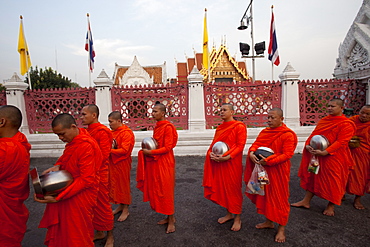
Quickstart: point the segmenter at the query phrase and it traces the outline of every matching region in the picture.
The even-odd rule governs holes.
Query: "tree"
[[[43,70],[42,68],[38,69],[37,65],[36,68],[31,67],[29,74],[31,80],[32,88],[33,89],[59,88],[73,88],[80,87],[78,83],[72,82],[72,80],[55,71],[50,67]],[[28,77],[27,75],[24,82],[28,84]]]
[[[4,85],[0,83],[0,92],[7,90],[6,89]]]

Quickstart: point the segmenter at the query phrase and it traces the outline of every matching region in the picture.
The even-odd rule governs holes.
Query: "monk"
[[[290,206],[288,201],[289,197],[289,192],[290,170],[291,164],[290,160],[294,154],[297,144],[297,135],[283,123],[283,111],[279,108],[273,108],[268,113],[268,127],[261,131],[257,138],[248,151],[248,155],[244,177],[244,180],[247,185],[254,167],[256,163],[263,165],[269,178],[269,184],[264,186],[265,194],[264,196],[246,193],[247,197],[256,205],[258,213],[265,215],[266,221],[256,225],[256,229],[274,228],[274,222],[278,223],[278,230],[274,241],[281,243],[286,241],[285,227],[288,221],[290,210]],[[274,154],[268,157],[257,157],[254,152],[260,147],[267,147],[273,150]]]
[[[325,215],[330,216],[334,216],[335,212],[335,205],[340,205],[345,191],[350,169],[354,166],[354,162],[348,146],[349,141],[355,133],[355,126],[354,122],[350,120],[343,115],[344,103],[342,99],[333,99],[328,103],[327,110],[329,115],[321,119],[311,134],[306,141],[298,174],[301,180],[300,185],[306,192],[305,197],[300,201],[290,205],[296,207],[310,208],[310,202],[314,195],[329,201],[323,213]],[[326,137],[330,145],[324,150],[315,150],[309,145],[311,138],[315,135],[322,135]],[[308,167],[313,154],[318,157],[320,168],[318,174],[313,173],[308,171]]]
[[[370,174],[368,173],[370,166],[370,105],[364,105],[361,109],[358,115],[351,117],[350,120],[354,122],[356,126],[356,131],[355,135],[359,140],[359,146],[350,149],[356,165],[354,167],[350,172],[347,184],[347,193],[355,195],[353,206],[357,209],[361,210],[365,209],[364,205],[361,202],[361,197],[366,193],[366,187],[367,179]]]
[[[175,210],[174,203],[175,173],[175,161],[173,149],[176,145],[178,138],[177,132],[173,124],[166,120],[165,116],[166,112],[166,106],[160,103],[156,103],[152,110],[152,116],[157,121],[153,133],[153,137],[158,144],[157,148],[152,150],[146,149],[139,150],[138,156],[137,177],[137,188],[143,192],[143,201],[145,202],[149,201],[151,207],[155,212],[167,215],[165,219],[159,221],[158,224],[162,225],[167,224],[166,234],[175,232],[175,219],[174,214]]]
[[[120,205],[113,211],[114,215],[120,212],[122,212],[118,219],[121,222],[126,220],[129,215],[129,211],[128,208],[132,200],[130,186],[130,175],[132,159],[131,155],[135,142],[135,137],[131,129],[122,123],[122,114],[118,111],[114,111],[109,114],[108,117],[109,124],[113,135],[114,140],[110,155],[109,175],[110,187],[110,199],[112,203]]]
[[[96,176],[96,170],[100,165],[102,158],[101,152],[95,140],[89,135],[85,129],[81,129],[77,127],[76,122],[72,115],[64,113],[56,116],[52,122],[52,130],[58,136],[60,140],[66,143],[65,149],[62,155],[52,167],[44,171],[43,174],[54,171],[65,170],[69,172],[73,178],[73,183],[56,196],[46,195],[42,198],[37,198],[35,193],[34,200],[41,203],[47,203],[44,214],[38,228],[48,228],[44,244],[51,247],[77,247],[86,246],[93,247],[94,228],[92,223],[93,217],[93,209],[96,205],[96,201],[98,190],[98,182]]]
[[[30,152],[31,146],[28,142],[26,136],[19,131],[22,121],[22,115],[20,111],[17,107],[9,105],[0,106],[0,195],[0,245],[10,247],[20,247],[27,228],[26,224],[30,213],[23,202],[29,197],[29,178],[28,173],[30,165]]]
[[[223,104],[221,107],[221,113],[220,113],[223,123],[217,127],[214,138],[207,152],[204,167],[203,185],[204,189],[204,197],[225,208],[228,211],[226,215],[218,219],[218,223],[222,224],[230,220],[233,220],[232,231],[239,231],[241,228],[241,217],[243,196],[242,195],[242,173],[243,169],[242,162],[242,158],[244,147],[246,142],[247,132],[245,124],[239,121],[234,120],[233,116],[234,112],[233,106],[230,104]],[[215,143],[221,141],[227,144],[229,148],[229,150],[223,154],[216,154],[212,152],[212,148]]]
[[[97,201],[97,206],[94,210],[94,217],[93,221],[94,227],[97,231],[94,237],[94,240],[104,239],[107,236],[105,247],[113,247],[114,242],[113,229],[114,218],[112,212],[109,197],[109,158],[113,140],[112,132],[104,125],[98,121],[99,115],[99,109],[95,104],[91,104],[84,107],[81,112],[82,124],[84,125],[88,125],[87,132],[97,141],[103,156],[103,160],[98,170],[97,170],[99,182],[99,189]],[[104,234],[106,230],[108,234]]]

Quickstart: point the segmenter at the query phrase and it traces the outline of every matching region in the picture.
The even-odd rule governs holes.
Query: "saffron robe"
[[[28,174],[30,165],[30,156],[29,151],[31,147],[23,133],[17,131],[17,134],[10,138],[0,138],[0,245],[10,247],[20,247],[27,228],[27,221],[30,213],[23,202],[29,197],[29,178]]]
[[[304,148],[298,176],[300,177],[300,184],[303,189],[311,192],[318,196],[331,202],[337,205],[341,205],[341,200],[345,192],[349,171],[354,166],[354,162],[348,146],[349,141],[355,133],[355,124],[343,115],[337,116],[328,115],[320,120],[314,130],[308,138],[305,145],[309,145],[311,138],[315,135],[324,135],[328,140],[330,145],[326,150],[329,154],[325,156],[317,156],[319,161],[320,167],[319,173],[315,174],[307,171],[312,155]]]
[[[366,191],[366,186],[369,174],[370,162],[370,121],[366,122],[361,122],[358,115],[350,118],[350,120],[354,122],[356,126],[356,131],[355,135],[360,138],[360,147],[350,149],[351,152],[356,165],[354,167],[350,172],[348,179],[347,186],[347,193],[356,195],[363,196]]]
[[[263,214],[268,219],[281,225],[285,226],[288,221],[290,210],[290,205],[288,200],[290,195],[289,191],[290,171],[291,164],[290,160],[294,154],[298,142],[296,134],[283,123],[282,126],[274,128],[269,127],[262,130],[255,141],[249,149],[244,176],[244,180],[247,185],[255,165],[253,163],[249,157],[249,153],[253,151],[254,152],[260,147],[270,147],[275,153],[265,159],[266,163],[265,168],[269,178],[270,184],[264,186],[265,194],[264,196],[257,195],[246,193],[247,196],[256,206],[258,214]]]
[[[104,125],[100,123],[93,123],[88,126],[87,130],[92,137],[96,140],[101,150],[103,156],[103,160],[98,170],[99,188],[98,196],[97,201],[97,205],[94,209],[94,217],[93,222],[95,230],[102,231],[108,231],[113,229],[114,220],[114,216],[113,216],[109,198],[109,158],[112,145],[113,137],[110,129]]]
[[[166,120],[156,122],[153,134],[153,138],[158,142],[158,149],[151,150],[151,155],[144,156],[141,149],[138,154],[137,178],[137,188],[143,192],[143,201],[145,202],[149,201],[152,209],[158,213],[166,215],[173,215],[175,211],[174,204],[175,172],[175,159],[173,149],[176,145],[178,138],[177,132],[173,124]]]
[[[93,218],[93,209],[96,205],[98,189],[98,182],[96,174],[96,168],[100,166],[102,159],[101,152],[95,140],[89,135],[85,129],[79,129],[80,133],[71,142],[66,144],[65,149],[62,155],[57,161],[55,165],[60,165],[60,170],[66,170],[71,174],[74,180],[73,183],[64,190],[56,197],[57,203],[48,203],[41,221],[38,228],[48,228],[44,244],[53,247],[69,247],[94,246],[93,239],[94,235]]]
[[[123,125],[116,129],[117,130],[112,131],[113,137],[117,144],[116,149],[111,149],[109,170],[110,192],[110,201],[115,204],[125,204],[130,205],[132,201],[131,195],[130,184],[130,175],[132,159],[131,155],[135,142],[135,137],[133,132],[130,128],[125,125]]]
[[[242,158],[244,147],[246,142],[247,132],[245,124],[239,121],[232,120],[234,121],[225,122],[217,127],[214,138],[207,152],[204,167],[203,185],[204,189],[204,197],[225,208],[231,213],[236,214],[241,214],[242,210],[242,203],[243,199],[242,192],[242,175],[243,171]],[[217,141],[222,141],[228,145],[229,149],[223,156],[230,155],[230,159],[223,162],[216,162],[210,159],[210,155],[213,146]]]

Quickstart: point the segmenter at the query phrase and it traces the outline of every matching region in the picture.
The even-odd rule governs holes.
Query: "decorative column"
[[[108,116],[111,112],[112,110],[111,89],[113,85],[113,80],[111,80],[103,69],[100,73],[98,77],[93,81],[95,85],[96,90],[95,94],[96,98],[96,104],[99,108],[99,122],[100,122],[105,125],[108,126]]]
[[[22,124],[20,128],[20,131],[27,135],[30,135],[29,131],[27,117],[26,106],[25,108],[24,92],[28,87],[29,85],[22,80],[17,74],[15,71],[13,75],[9,80],[4,81],[4,87],[6,88],[7,104],[8,105],[13,105],[19,108],[22,113]]]
[[[204,102],[204,96],[203,77],[198,70],[195,65],[193,69],[187,78],[189,83],[188,85],[189,87],[189,115],[188,124],[190,132],[201,132],[205,131],[205,127],[206,123],[205,119]]]
[[[300,127],[300,121],[299,98],[299,91],[298,84],[300,73],[293,68],[289,62],[283,72],[279,77],[282,83],[282,103],[281,107],[284,113],[284,121],[287,126],[291,128],[295,128]]]

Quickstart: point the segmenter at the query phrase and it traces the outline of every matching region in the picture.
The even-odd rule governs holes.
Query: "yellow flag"
[[[205,9],[204,24],[203,42],[203,67],[206,69],[210,68],[209,67],[209,57],[208,44],[208,40],[207,23],[206,15],[207,13],[207,9]]]
[[[24,17],[20,16],[21,21],[20,22],[19,36],[18,45],[18,51],[20,54],[20,71],[21,75],[23,75],[27,72],[31,65],[32,65],[26,41],[24,34],[23,28],[23,24],[22,20],[23,18]]]

